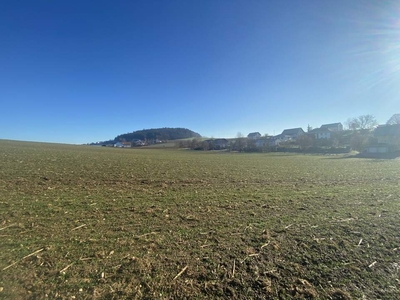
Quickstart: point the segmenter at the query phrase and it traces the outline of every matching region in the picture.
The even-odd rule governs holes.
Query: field
[[[400,160],[374,160],[327,156],[276,154],[249,154],[193,151],[173,149],[124,149],[0,141],[0,299],[286,299],[400,299]]]

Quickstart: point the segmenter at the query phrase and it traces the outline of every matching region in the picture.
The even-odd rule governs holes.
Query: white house
[[[343,131],[343,126],[340,122],[338,123],[325,124],[321,125],[320,129],[327,130],[331,130],[329,131],[334,132]]]
[[[302,128],[293,128],[291,129],[285,129],[280,136],[282,137],[279,137],[285,141],[294,140],[295,140],[302,135],[306,134]]]
[[[317,140],[326,139],[330,139],[332,136],[332,131],[331,131],[328,129],[318,128],[311,131],[310,130],[310,134],[313,134],[315,139]]]
[[[114,144],[114,147],[123,148],[127,148],[131,147],[131,143],[129,142],[118,142]]]
[[[318,140],[331,139],[332,137],[332,133],[343,131],[343,125],[340,123],[332,123],[330,124],[325,124],[321,125],[321,127],[310,131],[310,134],[313,134],[315,139]]]

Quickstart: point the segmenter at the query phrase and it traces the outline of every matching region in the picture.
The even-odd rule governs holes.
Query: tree
[[[113,140],[120,141],[124,139],[128,141],[133,140],[146,140],[144,139],[151,140],[160,139],[164,141],[167,140],[172,140],[190,138],[201,138],[200,134],[197,133],[185,128],[158,128],[154,129],[145,129],[136,131],[129,133],[119,135]]]
[[[345,123],[346,127],[350,130],[357,130],[359,126],[358,122],[356,118],[349,118]]]
[[[387,122],[387,123],[385,124],[390,125],[400,124],[400,114],[394,114]]]
[[[238,132],[237,137],[233,146],[234,150],[241,152],[245,149],[247,145],[246,140],[240,132]]]
[[[368,136],[364,135],[366,134],[361,134],[357,132],[353,134],[350,141],[350,145],[352,149],[361,152],[367,146],[368,140]]]
[[[308,148],[312,147],[314,142],[313,138],[311,136],[304,134],[306,135],[302,135],[297,138],[297,142],[300,147],[300,149],[305,150]]]
[[[374,138],[373,132],[369,131],[363,131],[359,130],[361,131],[356,131],[352,132],[349,143],[352,149],[360,152],[364,150],[368,145],[376,144],[377,142],[376,138]]]
[[[346,122],[347,125],[350,130],[358,130],[371,129],[375,127],[378,123],[373,115],[368,114],[366,115],[362,115],[356,118],[349,118]]]
[[[191,140],[190,147],[192,150],[196,150],[200,145],[201,142],[197,139],[195,138]]]
[[[206,150],[204,151],[208,150],[212,150],[210,149],[210,145],[207,141],[203,141],[201,144],[201,146],[202,150]]]
[[[258,150],[257,147],[256,140],[252,139],[249,139],[247,140],[246,151],[251,152],[256,152]]]
[[[378,123],[373,115],[362,115],[358,117],[360,124],[360,129],[371,129],[378,125]]]

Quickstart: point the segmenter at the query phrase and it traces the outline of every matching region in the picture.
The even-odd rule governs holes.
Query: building
[[[114,147],[123,148],[130,148],[132,146],[130,142],[118,142],[114,144]]]
[[[376,157],[380,158],[385,157],[394,158],[400,154],[400,124],[396,124],[392,125],[381,125],[377,127],[374,131],[374,137],[377,143],[375,144],[369,145],[369,147],[365,149],[364,154],[368,157]]]
[[[321,127],[310,131],[309,134],[313,135],[313,137],[317,140],[327,140],[332,138],[334,133],[338,132],[343,131],[343,125],[340,123],[334,123],[330,124],[325,124],[321,125]]]
[[[321,125],[320,129],[332,131],[330,132],[336,132],[343,131],[343,126],[340,122],[338,123],[327,124]]]
[[[302,128],[293,128],[291,129],[285,129],[281,134],[281,135],[275,137],[280,137],[278,138],[284,141],[295,140],[302,135],[306,134]]]
[[[210,150],[219,150],[228,148],[229,144],[229,141],[226,139],[221,138],[219,139],[213,139],[203,141],[206,142],[210,145],[209,146]]]
[[[312,130],[308,133],[311,135],[317,140],[327,139],[331,139],[332,135],[332,131],[328,129],[318,128]]]
[[[254,133],[249,133],[247,137],[250,139],[254,139],[256,140],[260,138],[261,136],[262,135],[258,132],[252,132]]]
[[[272,146],[273,137],[269,136],[265,136],[267,137],[263,137],[255,140],[256,147],[265,147]]]
[[[400,142],[400,124],[395,124],[393,125],[381,125],[376,128],[374,132],[374,137],[378,139],[377,140],[379,144],[383,144],[383,143],[391,145],[398,145]]]

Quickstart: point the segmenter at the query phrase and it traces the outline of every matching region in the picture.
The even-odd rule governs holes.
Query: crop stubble
[[[399,299],[400,237],[398,233],[400,205],[400,160],[372,160],[326,156],[267,154],[249,154],[191,151],[171,149],[124,149],[0,141],[0,233],[1,243],[0,299],[41,299],[47,296],[51,299],[176,299],[231,298],[245,299]]]

